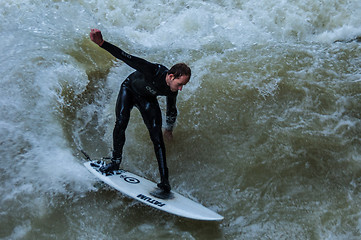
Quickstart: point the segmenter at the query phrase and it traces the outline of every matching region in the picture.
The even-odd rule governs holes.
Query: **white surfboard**
[[[106,163],[100,160],[96,161],[89,161],[84,163],[85,167],[93,174],[102,181],[126,195],[152,207],[156,208],[163,211],[183,217],[199,220],[212,221],[220,221],[224,217],[198,203],[195,202],[173,191],[170,194],[165,200],[164,196],[157,197],[157,191],[160,191],[155,183],[146,179],[124,170],[119,170],[115,171],[111,174],[103,174],[98,169]]]

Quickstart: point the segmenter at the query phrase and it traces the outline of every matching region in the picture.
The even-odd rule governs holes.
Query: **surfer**
[[[164,132],[164,137],[171,140],[173,137],[172,131],[177,117],[176,98],[179,91],[189,82],[191,75],[191,70],[185,63],[179,63],[168,69],[164,66],[159,64],[149,62],[141,58],[130,55],[112,44],[104,40],[100,30],[91,28],[90,39],[99,46],[104,49],[136,70],[125,79],[121,86],[115,107],[116,119],[115,126],[113,132],[113,149],[111,162],[100,169],[104,173],[110,172],[114,170],[118,170],[122,159],[122,153],[125,140],[125,131],[129,121],[131,110],[134,106],[138,108],[149,133],[154,146],[155,153],[158,163],[161,181],[157,186],[165,192],[170,192],[171,188],[169,183],[166,159],[165,145],[163,140],[161,111],[156,96],[167,96],[166,125]]]

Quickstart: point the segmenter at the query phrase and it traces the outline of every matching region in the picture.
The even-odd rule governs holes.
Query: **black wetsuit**
[[[167,96],[166,129],[172,130],[177,117],[176,100],[178,92],[172,92],[167,84],[165,80],[168,70],[165,66],[159,64],[151,63],[143,59],[128,54],[119,48],[105,41],[101,46],[115,57],[123,61],[128,65],[137,70],[128,76],[121,86],[116,105],[116,121],[113,133],[113,159],[121,159],[123,147],[125,142],[125,131],[129,121],[131,109],[135,106],[138,108],[142,116],[143,120],[149,131],[151,139],[153,143],[156,156],[158,162],[161,180],[168,182],[168,171],[166,161],[166,155],[162,132],[162,119],[161,112],[156,96]]]

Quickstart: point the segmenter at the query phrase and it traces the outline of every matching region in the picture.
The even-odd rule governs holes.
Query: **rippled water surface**
[[[361,2],[357,0],[343,1],[313,1],[307,0],[285,1],[200,1],[132,0],[79,1],[10,0],[0,2],[0,73],[1,77],[0,100],[0,238],[9,239],[358,239],[361,234],[361,27]],[[133,70],[92,43],[87,36],[91,28],[101,28],[105,39],[132,54],[170,67],[177,62],[187,62],[192,69],[192,79],[178,96],[179,115],[173,141],[166,143],[171,183],[174,190],[201,203],[225,217],[222,222],[201,222],[182,218],[158,211],[126,197],[96,180],[83,166],[82,148],[95,158],[109,156],[111,151],[115,101],[121,83]],[[158,169],[151,141],[139,113],[134,109],[127,132],[123,167],[158,182]],[[159,98],[161,105],[165,109],[165,99]]]

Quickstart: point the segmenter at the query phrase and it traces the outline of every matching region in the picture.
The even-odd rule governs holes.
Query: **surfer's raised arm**
[[[90,35],[90,39],[99,46],[107,51],[111,54],[116,58],[121,60],[129,66],[140,72],[144,74],[151,74],[151,75],[158,70],[158,64],[151,63],[142,58],[137,57],[129,54],[124,51],[118,47],[108,42],[103,39],[101,31],[97,29],[91,29]]]

